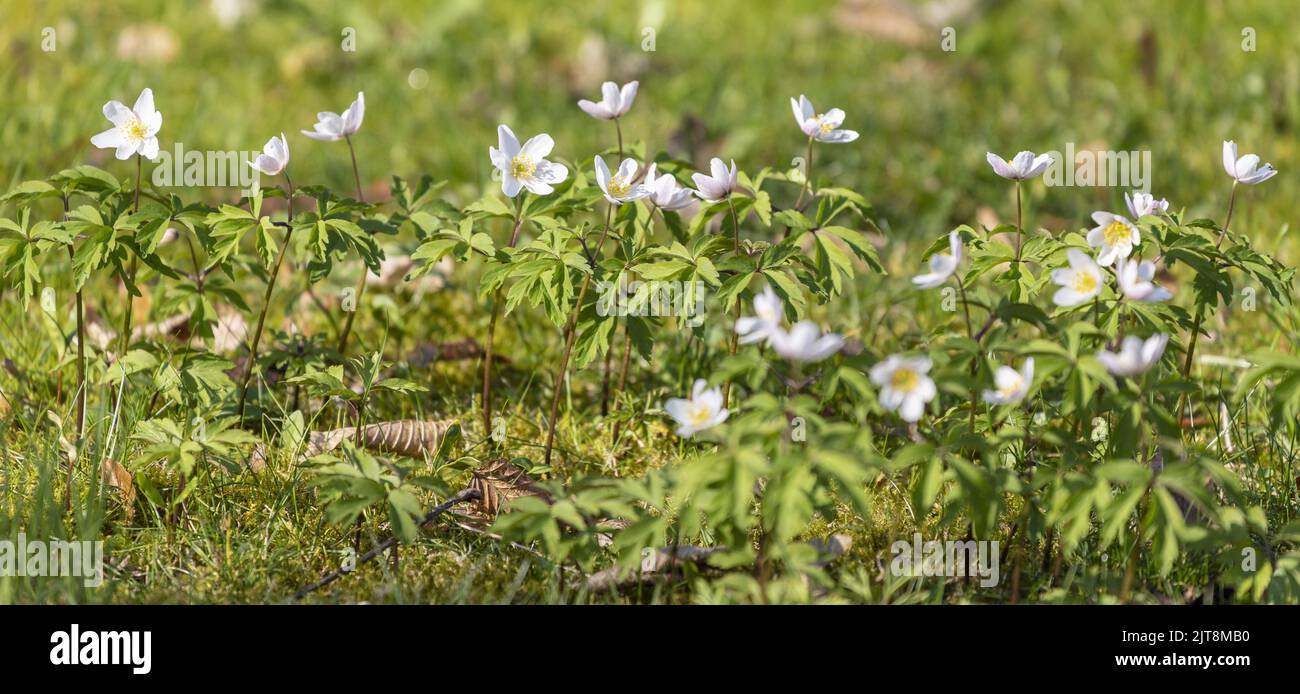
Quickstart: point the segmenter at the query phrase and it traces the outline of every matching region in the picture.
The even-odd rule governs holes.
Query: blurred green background
[[[508,122],[523,138],[544,130],[556,137],[558,157],[590,167],[590,156],[614,142],[611,124],[590,119],[574,105],[579,98],[597,98],[601,80],[641,80],[640,96],[623,126],[628,139],[705,165],[711,155],[735,158],[743,169],[788,168],[805,145],[789,111],[788,97],[807,94],[821,111],[839,105],[863,137],[853,144],[818,148],[815,173],[863,191],[877,206],[881,225],[892,235],[931,239],[957,223],[994,223],[1008,214],[1010,188],[990,172],[983,153],[1095,148],[1152,151],[1152,191],[1193,215],[1221,219],[1230,182],[1221,169],[1220,142],[1229,137],[1280,169],[1282,174],[1247,195],[1234,228],[1261,240],[1264,251],[1286,234],[1296,193],[1297,148],[1293,135],[1300,107],[1300,6],[1293,2],[1227,0],[902,1],[868,0],[757,2],[739,0],[338,2],[274,0],[97,3],[1,2],[0,149],[7,184],[88,160],[129,176],[129,166],[90,146],[89,137],[108,126],[99,109],[110,98],[132,103],[142,87],[151,86],[165,121],[160,138],[165,151],[179,141],[188,149],[257,150],[272,134],[289,133],[295,181],[352,187],[344,145],[314,143],[299,134],[321,109],[341,112],[361,89],[367,96],[366,122],[357,140],[363,178],[379,192],[390,174],[448,179],[462,201],[491,186],[487,154],[497,122]],[[1029,185],[1029,221],[1055,229],[1084,227],[1093,209],[1123,209],[1121,188],[1050,188]],[[957,50],[941,50],[944,27],[953,28]],[[355,29],[355,53],[343,50],[345,27]],[[1256,50],[1243,50],[1243,29],[1252,30]],[[207,190],[202,195],[234,197],[234,191]],[[42,49],[50,27],[56,50]]]

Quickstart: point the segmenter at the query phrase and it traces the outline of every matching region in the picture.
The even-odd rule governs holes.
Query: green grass
[[[343,144],[316,144],[298,134],[322,110],[342,111],[360,89],[367,94],[367,120],[355,142],[369,196],[385,196],[390,174],[447,180],[450,199],[465,205],[494,187],[487,155],[498,123],[509,123],[522,136],[549,131],[560,159],[590,169],[590,154],[613,147],[613,128],[584,116],[574,102],[595,96],[602,79],[641,80],[640,96],[623,125],[627,140],[705,167],[710,156],[734,158],[745,171],[790,168],[805,146],[790,116],[788,97],[806,94],[820,107],[840,106],[862,138],[851,146],[818,148],[815,173],[863,193],[873,202],[888,277],[861,276],[850,295],[818,316],[883,353],[933,337],[957,324],[907,286],[924,247],[955,225],[1005,222],[1014,214],[1010,188],[984,164],[984,151],[1063,150],[1066,144],[1153,152],[1153,191],[1193,218],[1221,219],[1230,187],[1218,155],[1224,138],[1262,155],[1283,173],[1263,186],[1243,191],[1233,227],[1285,262],[1299,257],[1289,234],[1300,164],[1294,129],[1300,117],[1300,44],[1293,8],[1277,2],[985,2],[931,26],[875,2],[792,2],[762,6],[736,0],[631,3],[450,1],[437,3],[264,2],[228,29],[209,19],[206,6],[131,1],[114,8],[59,1],[7,9],[0,37],[7,59],[0,69],[0,133],[6,185],[86,161],[127,179],[131,169],[88,143],[105,125],[99,109],[108,98],[129,102],[149,85],[164,116],[163,149],[253,150],[281,130],[289,135],[295,182],[350,191],[352,178]],[[327,524],[293,452],[271,447],[265,471],[209,469],[176,523],[123,512],[89,460],[78,464],[74,508],[63,513],[62,454],[47,411],[70,423],[74,372],[38,309],[6,290],[0,302],[0,410],[0,538],[26,533],[106,540],[110,581],[96,590],[65,580],[0,578],[0,602],[279,602],[340,564],[352,530]],[[611,595],[586,595],[570,567],[443,522],[402,551],[398,570],[376,560],[309,599],[330,602],[649,602],[669,599],[662,587]],[[411,417],[457,420],[464,426],[469,458],[431,473],[455,487],[482,451],[477,360],[407,370],[403,361],[419,344],[485,335],[488,315],[475,296],[478,275],[459,269],[438,292],[420,297],[404,286],[371,294],[357,322],[354,345],[383,352],[400,372],[430,388],[423,396],[379,396],[371,421]],[[674,463],[682,449],[657,405],[717,365],[672,335],[649,363],[636,364],[623,408],[635,445],[616,456],[599,412],[599,362],[573,374],[557,436],[560,479],[595,473],[627,477]],[[1008,586],[982,592],[933,581],[888,582],[877,574],[891,541],[914,531],[904,478],[873,485],[874,516],[866,524],[849,512],[820,520],[809,536],[847,532],[854,549],[836,565],[842,583],[828,598],[849,601],[1002,601]],[[510,418],[506,454],[538,460],[560,335],[539,313],[518,311],[500,325],[497,407]],[[1297,516],[1296,441],[1269,426],[1269,393],[1262,387],[1228,409],[1235,449],[1220,454],[1276,528]],[[1096,552],[1086,546],[1059,573],[1026,569],[1025,594],[1050,601],[1115,601],[1125,577],[1122,551]],[[1217,325],[1202,354],[1240,357],[1264,349],[1290,353],[1299,330],[1297,309],[1266,303]],[[1026,222],[1058,232],[1086,227],[1094,209],[1123,210],[1122,189],[1026,187]],[[114,419],[122,431],[153,414],[147,389],[97,386],[89,393],[91,448],[101,452]],[[1189,556],[1164,578],[1145,564],[1137,575],[1135,601],[1179,601],[1210,577],[1203,557]],[[284,281],[270,313],[309,335],[334,335],[310,297]],[[171,38],[173,54],[153,59],[123,57],[124,33],[143,29]],[[89,294],[89,306],[116,326],[124,304],[121,289],[101,280]],[[355,262],[341,267],[314,292],[330,305],[357,280]],[[67,271],[56,264],[48,269],[67,333]],[[1230,390],[1240,371],[1198,364],[1195,373]],[[239,275],[234,284],[256,311],[262,279]],[[710,599],[703,581],[676,585],[675,601]],[[215,204],[237,198],[229,188],[177,191]],[[345,424],[345,409],[326,405],[316,429]],[[384,518],[364,524],[365,546],[388,537]],[[166,318],[167,289],[155,286],[150,321]],[[941,52],[939,29],[956,28],[957,51]],[[42,27],[56,28],[57,51],[41,51]],[[1243,26],[1257,30],[1258,51],[1241,50]],[[344,26],[356,28],[356,53],[340,50]],[[389,254],[412,251],[411,238],[390,242]],[[641,50],[646,26],[655,29],[655,51]],[[415,68],[428,72],[418,89],[408,79]],[[267,400],[289,410],[283,389]],[[165,253],[188,268],[182,247]],[[724,325],[708,335],[722,345]]]

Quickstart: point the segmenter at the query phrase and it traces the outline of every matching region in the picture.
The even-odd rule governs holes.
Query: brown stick
[[[265,320],[279,272],[291,241],[293,230],[292,224],[293,214],[293,183],[289,180],[286,168],[285,175],[289,190],[288,209],[288,220],[290,225],[268,280],[264,295],[262,309],[259,315],[245,368],[241,388],[241,394],[238,412],[239,422],[243,422],[245,412],[247,396],[252,374],[256,365],[259,347],[265,324]]]
[[[493,296],[493,307],[489,323],[484,354],[482,393],[483,420],[485,436],[490,439],[492,430],[491,415],[491,376],[494,353],[494,342],[495,330],[500,311],[500,299],[501,291],[498,287]],[[517,244],[522,222],[523,192],[517,203],[516,214],[509,247],[514,248]]]
[[[395,547],[398,543],[398,539],[395,535],[360,557],[351,569],[343,568],[329,574],[312,584],[300,590],[293,596],[292,600],[296,601],[354,571],[357,566],[372,560],[391,547]],[[452,507],[464,501],[477,499],[481,496],[478,490],[468,488],[459,492],[429,511],[421,522],[419,527],[423,528],[427,526],[440,515]]]
[[[577,299],[566,326],[566,344],[554,384],[554,393],[550,409],[547,436],[544,449],[544,464],[550,466],[554,438],[557,422],[558,409],[569,361],[576,336],[576,323],[593,275],[588,273],[584,278]],[[603,231],[595,247],[594,253],[599,254],[609,231],[613,205],[607,206],[607,214]],[[596,270],[594,256],[591,261],[593,274]]]

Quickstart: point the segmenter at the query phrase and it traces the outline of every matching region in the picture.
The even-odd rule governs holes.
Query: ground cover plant
[[[862,152],[890,150],[894,138],[848,89],[744,93],[748,121],[723,118],[736,132],[760,131],[792,157],[750,156],[713,124],[708,147],[683,146],[637,116],[647,109],[664,119],[673,79],[631,66],[576,95],[536,85],[540,115],[501,95],[487,111],[496,131],[444,132],[475,161],[428,172],[395,166],[379,146],[411,127],[412,117],[360,79],[253,117],[262,147],[235,161],[257,181],[213,190],[156,183],[155,166],[192,127],[170,114],[193,95],[123,76],[101,92],[79,91],[75,154],[21,165],[0,204],[0,485],[0,535],[104,541],[106,581],[91,588],[78,578],[0,577],[0,600],[103,602],[1280,602],[1300,602],[1300,477],[1295,458],[1300,372],[1286,230],[1289,146],[1259,132],[1288,125],[1235,110],[1159,155],[1182,173],[1100,195],[1053,181],[1060,155],[1026,132],[963,142],[943,153],[940,179],[979,180],[954,198],[928,190],[906,161],[886,164],[883,190],[861,185]],[[992,575],[930,559],[929,542],[997,543]],[[1031,96],[1011,90],[1000,101],[1032,110]],[[982,8],[971,24],[1008,21]]]

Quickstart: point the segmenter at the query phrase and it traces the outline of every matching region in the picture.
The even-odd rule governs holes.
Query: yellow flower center
[[[713,413],[711,409],[705,405],[701,404],[693,404],[688,411],[687,417],[691,424],[698,426],[706,424],[711,418]]]
[[[1023,377],[1017,377],[1015,381],[1012,382],[1005,387],[998,389],[998,393],[1004,398],[1010,398],[1014,396],[1021,387],[1023,383]]]
[[[511,163],[511,170],[514,177],[518,179],[531,179],[536,171],[537,165],[533,160],[521,154],[514,157]]]
[[[1074,274],[1073,283],[1073,288],[1077,293],[1084,294],[1092,293],[1098,286],[1098,279],[1092,272],[1086,271],[1078,271]]]
[[[123,127],[127,137],[133,140],[143,140],[146,136],[146,129],[143,123],[137,117],[132,117]]]
[[[835,128],[834,124],[826,121],[824,114],[820,114],[816,117],[819,124],[819,132],[823,135],[830,134]]]
[[[894,371],[891,377],[891,387],[895,390],[905,393],[908,393],[915,389],[918,384],[920,379],[917,372],[907,367],[900,367]]]
[[[611,197],[620,198],[627,196],[631,190],[631,186],[630,182],[626,182],[619,176],[613,176],[608,183],[608,192]]]
[[[1112,220],[1103,230],[1103,236],[1107,245],[1113,246],[1117,245],[1130,238],[1130,231],[1128,226],[1118,220]]]

